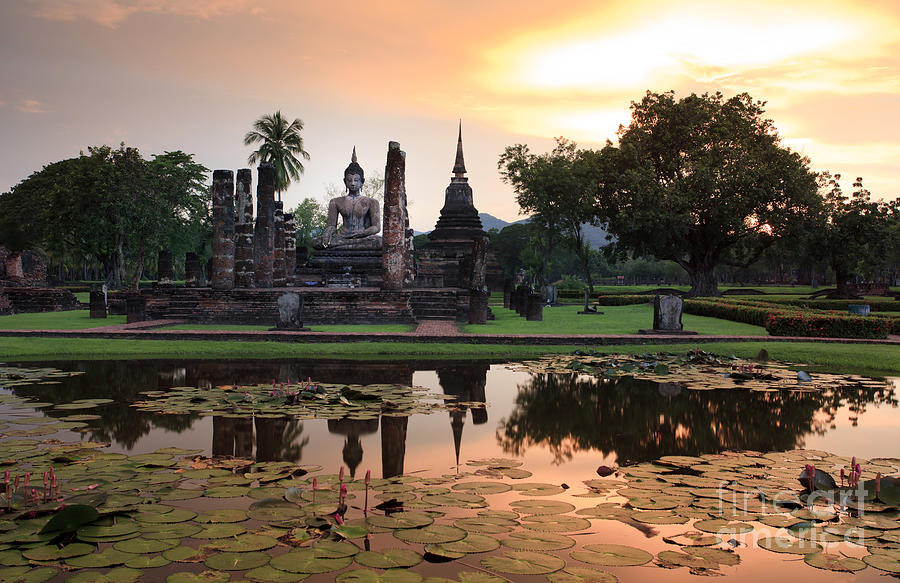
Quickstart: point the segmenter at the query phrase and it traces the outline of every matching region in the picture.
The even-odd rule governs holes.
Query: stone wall
[[[288,289],[249,289],[215,290],[208,288],[175,288],[163,292],[155,290],[143,290],[142,294],[147,298],[146,314],[148,319],[175,318],[194,322],[269,325],[274,326],[278,318],[277,298]],[[292,292],[302,294],[304,307],[302,317],[304,324],[360,324],[413,323],[414,318],[409,304],[411,290],[385,291],[374,289],[315,289],[307,290],[291,288]]]
[[[47,265],[45,259],[37,253],[29,250],[18,252],[11,252],[4,247],[0,247],[0,258],[4,264],[0,269],[0,283],[7,286],[44,287],[48,286],[47,275]]]
[[[0,288],[0,314],[4,313],[4,305],[6,305],[6,314],[44,312],[72,310],[79,308],[79,303],[73,293],[69,290],[50,288],[20,287]]]

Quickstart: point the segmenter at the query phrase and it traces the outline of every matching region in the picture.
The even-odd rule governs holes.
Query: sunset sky
[[[249,0],[1,0],[0,19],[0,193],[48,163],[73,156],[92,145],[127,143],[147,156],[181,148],[210,169],[245,167],[250,149],[240,141],[256,117],[277,110],[305,121],[306,174],[283,195],[287,208],[308,196],[324,202],[326,184],[339,184],[354,144],[365,171],[383,173],[388,140],[398,141],[407,153],[407,181],[412,227],[429,231],[436,221],[452,170],[458,119],[462,119],[467,169],[478,209],[509,221],[520,218],[511,189],[501,182],[495,165],[504,146],[526,142],[537,153],[551,148],[553,136],[565,136],[585,147],[599,147],[629,120],[629,103],[652,91],[748,93],[764,101],[786,145],[810,156],[812,167],[863,178],[876,199],[900,196],[900,7],[898,0],[713,0],[502,1],[462,0],[370,1]]]

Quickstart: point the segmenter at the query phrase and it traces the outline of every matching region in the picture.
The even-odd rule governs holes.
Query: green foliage
[[[590,246],[584,237],[583,224],[594,220],[592,202],[597,182],[596,153],[589,150],[578,150],[575,143],[559,137],[552,152],[539,155],[531,153],[527,145],[519,144],[507,147],[499,159],[498,166],[502,180],[513,187],[521,212],[531,214],[530,243],[536,248],[538,261],[534,261],[538,285],[544,285],[548,280],[546,274],[546,260],[560,242],[569,247],[578,257],[589,288],[593,286],[590,267]]]
[[[155,259],[156,251],[164,247],[182,255],[187,250],[196,249],[208,235],[209,194],[205,183],[208,170],[193,161],[192,155],[177,151],[157,155],[147,162],[137,149],[122,145],[118,149],[102,146],[89,148],[88,154],[54,163],[31,175],[0,197],[0,240],[16,249],[29,248],[41,249],[52,259],[80,264],[85,260],[100,262],[104,267],[107,281],[117,287],[121,286],[127,267],[132,271],[132,287],[136,287],[147,259]]]
[[[294,208],[288,211],[294,215],[296,230],[297,247],[305,247],[311,251],[312,238],[322,233],[327,225],[327,211],[314,199],[307,197]]]
[[[721,94],[690,95],[676,102],[673,92],[659,94],[648,92],[640,102],[632,102],[632,122],[620,130],[618,147],[609,142],[593,161],[601,177],[596,209],[598,219],[608,221],[609,231],[618,237],[617,246],[640,255],[675,261],[691,276],[692,296],[719,295],[714,274],[717,265],[749,265],[776,239],[788,236],[819,203],[814,175],[809,171],[807,160],[780,145],[780,139],[771,121],[763,118],[763,105],[744,93],[726,100]]]
[[[304,126],[303,121],[297,117],[289,123],[280,110],[272,114],[263,115],[253,123],[252,130],[245,134],[243,141],[245,146],[259,144],[259,148],[248,156],[248,164],[256,164],[262,162],[274,164],[276,178],[275,183],[276,191],[280,193],[287,189],[291,182],[299,180],[305,168],[298,157],[309,160],[310,156],[304,149],[301,133]]]

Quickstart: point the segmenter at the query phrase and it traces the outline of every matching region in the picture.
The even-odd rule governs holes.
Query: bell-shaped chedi
[[[484,230],[478,212],[473,201],[473,192],[466,175],[460,122],[455,160],[450,183],[445,191],[445,202],[434,230],[428,234],[429,241],[419,250],[417,279],[421,287],[468,287],[471,282],[471,259],[474,240],[487,240],[488,236]],[[488,286],[493,288],[498,280],[502,283],[502,275],[492,253],[488,252]]]

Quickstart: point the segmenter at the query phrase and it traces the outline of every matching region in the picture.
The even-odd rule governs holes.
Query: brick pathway
[[[417,328],[414,333],[417,336],[458,336],[460,333],[456,322],[449,320],[421,320],[418,324]]]

